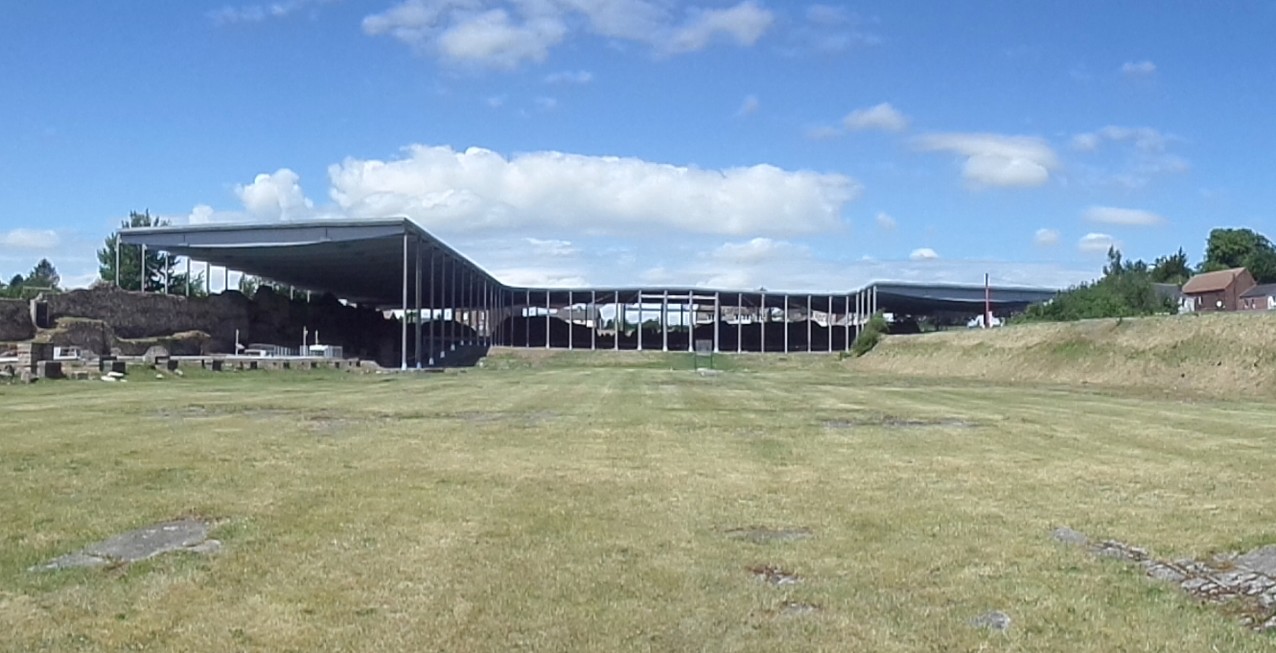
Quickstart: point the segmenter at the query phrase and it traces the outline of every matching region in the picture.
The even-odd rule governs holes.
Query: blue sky
[[[23,272],[47,255],[73,285],[88,283],[96,270],[94,249],[128,211],[147,209],[176,223],[409,215],[509,283],[571,285],[639,282],[801,290],[846,290],[874,279],[980,282],[985,271],[1004,284],[1064,285],[1097,275],[1108,243],[1146,259],[1183,247],[1196,261],[1213,226],[1248,226],[1275,236],[1273,166],[1276,145],[1276,4],[1123,2],[786,2],[751,0],[281,0],[267,4],[145,0],[122,3],[50,0],[10,5],[0,21],[0,276]]]

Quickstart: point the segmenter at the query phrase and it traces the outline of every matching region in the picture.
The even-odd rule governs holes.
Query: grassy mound
[[[1255,396],[1276,394],[1276,313],[1235,313],[1128,319],[1089,320],[1080,322],[1025,325],[991,330],[975,330],[888,337],[869,354],[852,364],[858,369],[899,374],[953,378],[978,378],[1009,382],[1110,385],[1216,396]]]

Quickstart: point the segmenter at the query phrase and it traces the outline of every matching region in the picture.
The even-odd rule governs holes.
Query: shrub
[[[860,331],[853,343],[851,350],[852,355],[856,357],[863,356],[873,349],[887,332],[889,327],[885,318],[880,312],[873,315]]]

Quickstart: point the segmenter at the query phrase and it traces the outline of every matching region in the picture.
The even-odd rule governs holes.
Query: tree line
[[[1250,229],[1240,228],[1218,228],[1211,231],[1207,239],[1204,258],[1195,266],[1190,265],[1188,256],[1181,247],[1173,254],[1156,258],[1151,264],[1141,260],[1127,260],[1117,248],[1109,248],[1107,262],[1099,279],[1074,286],[1060,293],[1051,302],[1032,306],[1020,317],[1020,321],[1063,321],[1109,317],[1130,317],[1177,313],[1177,293],[1170,290],[1179,287],[1195,274],[1241,267],[1248,269],[1258,283],[1276,283],[1276,246],[1265,236]]]
[[[16,274],[7,280],[0,279],[0,297],[13,298],[29,298],[41,292],[59,292],[61,288],[61,278],[55,266],[46,258],[42,258],[26,275]]]

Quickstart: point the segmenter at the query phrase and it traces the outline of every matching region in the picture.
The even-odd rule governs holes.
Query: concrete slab
[[[183,519],[156,524],[123,533],[32,568],[31,571],[53,571],[72,568],[94,567],[142,561],[168,552],[185,551],[201,554],[210,554],[220,549],[220,542],[208,538],[209,524],[195,519]]]

